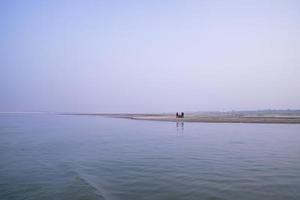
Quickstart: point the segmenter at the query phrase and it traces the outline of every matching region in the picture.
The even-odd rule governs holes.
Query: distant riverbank
[[[282,116],[278,115],[274,116],[245,116],[223,115],[217,115],[219,114],[211,115],[204,115],[196,114],[198,115],[190,114],[186,114],[184,118],[176,118],[175,115],[165,114],[109,114],[77,113],[75,114],[69,113],[65,115],[79,115],[100,116],[116,118],[123,118],[135,120],[147,120],[160,121],[183,122],[188,122],[211,123],[272,123],[277,124],[275,123],[282,124],[300,124],[300,116]]]

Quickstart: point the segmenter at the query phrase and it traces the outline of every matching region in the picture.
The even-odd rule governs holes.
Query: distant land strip
[[[159,114],[148,114],[126,113],[118,113],[114,114],[110,113],[86,113],[64,112],[0,112],[0,114],[30,114],[63,115],[100,116],[104,117],[129,119],[136,120],[147,120],[158,121],[181,122],[187,122],[210,123],[255,123],[278,124],[300,124],[300,110],[259,110],[257,111],[241,111],[219,112],[186,112],[184,118],[176,118],[174,114],[167,113]]]
[[[280,124],[300,124],[300,115],[286,115],[282,114],[270,115],[263,116],[263,115],[256,116],[252,115],[247,116],[232,114],[215,114],[217,113],[211,114],[186,114],[184,118],[176,118],[175,115],[167,114],[112,114],[90,113],[60,113],[66,115],[80,115],[99,116],[115,118],[122,118],[136,120],[146,120],[159,121],[182,122],[188,122],[211,123],[257,123]]]

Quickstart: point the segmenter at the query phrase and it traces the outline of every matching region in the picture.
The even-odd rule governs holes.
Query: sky
[[[116,113],[125,112],[144,113],[194,111],[220,111],[270,109],[300,109],[300,1],[277,0],[204,1],[164,0],[142,1],[85,0],[79,1],[8,1],[0,1],[0,111],[90,112]]]

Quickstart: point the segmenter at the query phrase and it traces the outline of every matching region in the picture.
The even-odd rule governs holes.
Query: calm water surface
[[[0,117],[0,200],[42,199],[69,200],[75,199],[140,200],[147,199],[152,200],[175,199],[191,200],[208,199],[214,200],[221,199],[244,199],[248,200],[267,199],[273,200],[280,199],[300,199],[300,125],[236,124],[185,123],[141,121],[85,116],[31,115],[1,115]]]

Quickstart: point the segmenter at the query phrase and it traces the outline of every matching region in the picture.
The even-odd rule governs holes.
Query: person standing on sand
[[[181,112],[181,117],[184,118],[184,112]]]
[[[176,114],[176,118],[180,117],[179,116],[177,111]]]

